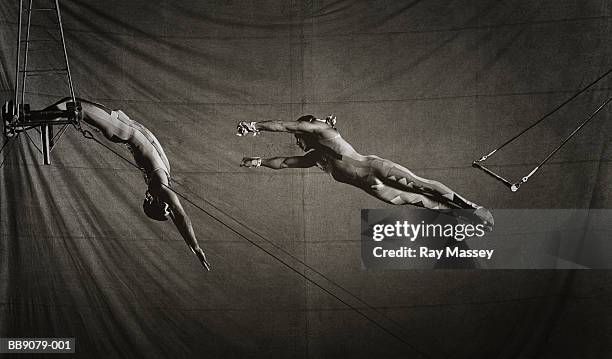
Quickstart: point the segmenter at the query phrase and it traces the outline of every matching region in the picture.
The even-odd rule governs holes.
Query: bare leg
[[[440,203],[440,208],[461,209],[474,210],[471,214],[479,222],[485,225],[488,229],[492,228],[494,221],[493,217],[487,209],[472,202],[461,196],[445,185],[440,182],[423,178],[416,175],[404,167],[391,162],[383,160],[385,162],[383,166],[377,167],[379,169],[380,181],[393,187],[417,194],[421,194],[424,198],[430,198],[433,202]],[[435,207],[426,207],[436,209]]]
[[[433,180],[423,178],[416,175],[407,169],[398,165],[391,168],[385,179],[387,181],[392,181],[396,185],[402,187],[406,187],[407,190],[419,192],[438,198],[442,201],[448,202],[450,208],[467,209],[475,209],[479,207],[478,205],[464,198],[448,187],[440,182]]]
[[[370,186],[370,190],[367,192],[375,197],[385,202],[396,205],[412,205],[432,209],[452,209],[446,203],[437,201],[432,197],[410,191],[403,191],[397,188],[385,184],[381,181],[375,178],[376,184]]]

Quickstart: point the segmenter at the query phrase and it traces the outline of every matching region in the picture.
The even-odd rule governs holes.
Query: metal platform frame
[[[44,165],[51,164],[50,154],[58,140],[65,132],[68,126],[78,124],[80,112],[80,104],[77,102],[67,53],[59,0],[47,1],[47,7],[35,7],[34,0],[28,0],[28,6],[24,8],[24,0],[19,1],[19,13],[17,37],[17,49],[15,67],[15,78],[14,95],[12,101],[7,101],[2,108],[2,114],[5,136],[10,137],[16,136],[20,133],[34,129],[40,134],[41,144],[41,149],[33,142],[42,155]],[[57,110],[30,110],[30,106],[26,102],[27,85],[28,77],[48,75],[61,75],[66,76],[71,103],[69,102],[65,111]],[[30,48],[30,44],[35,43],[61,43],[61,49],[57,46],[63,53],[64,67],[39,69],[30,68],[28,61],[35,51]],[[54,12],[58,27],[60,41],[53,39],[31,39],[32,18],[35,14],[43,12]],[[62,126],[54,137],[53,133],[56,126]],[[39,4],[45,1],[37,0]],[[31,140],[30,136],[26,133],[27,137]]]

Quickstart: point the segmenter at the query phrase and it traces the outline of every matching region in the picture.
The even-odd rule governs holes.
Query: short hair
[[[336,121],[336,116],[332,114],[325,118],[325,120],[320,119],[312,115],[304,115],[298,118],[297,121],[302,122],[307,122],[311,123],[315,121],[322,122],[323,122],[330,126],[330,127],[335,129]]]
[[[297,119],[297,121],[302,122],[313,122],[311,121],[316,120],[316,117],[312,115],[303,115]]]
[[[146,215],[150,218],[157,221],[166,221],[170,214],[169,205],[161,200],[157,197],[152,196],[148,190],[147,190],[145,194],[145,198],[143,204],[143,209]]]

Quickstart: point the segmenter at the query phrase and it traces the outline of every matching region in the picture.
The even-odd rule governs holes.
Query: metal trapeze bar
[[[508,187],[511,188],[513,184],[509,181],[498,174],[489,169],[483,165],[480,164],[479,161],[473,161],[472,166],[481,170],[488,174],[494,178],[501,182]]]
[[[5,129],[5,135],[11,136],[30,129],[40,127],[43,135],[45,131],[52,133],[53,129],[44,127],[50,127],[58,125],[78,125],[81,109],[80,103],[67,102],[67,110],[52,109],[36,110],[30,110],[29,105],[20,105],[18,110],[11,102],[6,102],[2,109],[2,117]],[[52,148],[52,141],[49,141],[50,148]],[[42,140],[45,144],[45,139],[43,136]]]
[[[25,121],[54,119],[57,118],[68,118],[71,116],[69,111],[57,110],[32,110],[24,114]]]
[[[472,166],[481,170],[493,177],[504,184],[511,189],[512,192],[516,192],[522,184],[527,182],[532,175],[534,174],[557,152],[575,135],[589,122],[605,107],[612,101],[612,97],[609,97],[585,120],[577,127],[551,152],[534,168],[530,172],[529,174],[523,177],[519,181],[512,183],[498,174],[479,163],[485,161],[488,157],[496,151],[496,150],[476,161],[473,161]]]
[[[74,124],[76,124],[76,119],[75,119],[65,118],[67,119],[53,120],[41,120],[27,121],[19,124],[18,126],[36,126],[53,125]]]

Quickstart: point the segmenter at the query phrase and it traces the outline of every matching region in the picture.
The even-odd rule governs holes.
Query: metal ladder
[[[28,7],[24,8],[24,0],[20,0],[19,7],[19,14],[17,44],[14,96],[14,103],[17,108],[17,112],[26,112],[26,105],[27,82],[29,77],[50,75],[54,76],[61,75],[65,77],[72,102],[76,104],[76,98],[69,64],[61,15],[59,0],[36,0],[38,7],[34,5],[35,0],[28,0]],[[26,132],[27,136],[42,155],[44,165],[50,164],[50,153],[56,143],[66,130],[71,121],[55,121],[51,124],[42,122],[38,127],[35,122],[30,128],[24,128],[23,132],[33,128],[40,132],[41,148],[38,147]],[[35,53],[50,52],[53,48],[34,49],[30,47],[35,43],[55,43],[58,51],[63,51],[64,66],[45,68],[30,68],[28,62]],[[40,17],[40,13],[54,13],[60,41],[54,38],[31,38],[32,22],[34,16]],[[53,135],[53,127],[59,125],[63,126],[54,137]],[[46,17],[53,23],[53,15]]]

